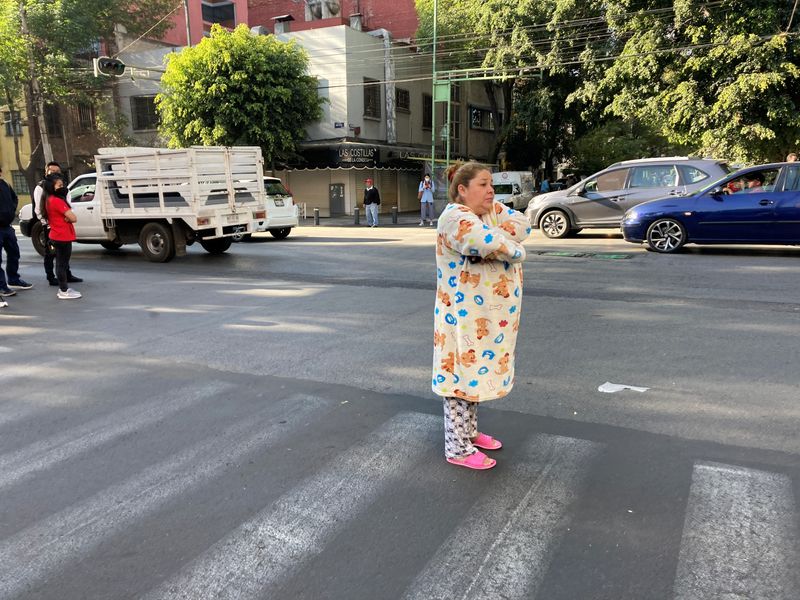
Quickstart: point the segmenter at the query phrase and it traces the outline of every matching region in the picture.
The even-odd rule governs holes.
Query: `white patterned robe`
[[[524,215],[495,201],[493,210],[480,218],[465,206],[455,203],[448,204],[439,218],[437,232],[437,294],[435,307],[434,350],[432,389],[435,394],[446,397],[451,396],[477,402],[499,398],[509,394],[514,382],[514,357],[517,334],[519,329],[523,279],[522,266],[526,253],[522,243],[531,232],[530,223]],[[480,262],[470,263],[469,256],[482,258]]]

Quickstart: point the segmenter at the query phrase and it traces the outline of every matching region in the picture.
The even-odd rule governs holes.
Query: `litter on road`
[[[644,392],[650,389],[646,387],[640,387],[623,384],[617,384],[609,382],[606,382],[598,387],[598,391],[606,393],[613,393],[625,390],[630,390],[638,392]]]

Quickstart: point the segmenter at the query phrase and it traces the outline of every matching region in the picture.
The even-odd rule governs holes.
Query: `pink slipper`
[[[471,441],[474,446],[488,450],[497,450],[503,447],[500,441],[493,438],[483,433],[479,433],[477,437]]]
[[[447,462],[459,466],[461,466],[476,470],[486,470],[496,466],[496,460],[490,459],[489,464],[484,464],[484,460],[488,458],[485,454],[477,450],[476,452],[463,459],[455,458],[446,458]]]

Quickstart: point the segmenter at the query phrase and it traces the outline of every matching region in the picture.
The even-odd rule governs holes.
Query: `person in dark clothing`
[[[12,296],[16,294],[15,289],[29,289],[34,287],[20,278],[18,270],[19,266],[20,253],[15,231],[12,226],[18,206],[18,198],[14,190],[2,177],[2,168],[0,168],[0,298],[7,296]],[[5,252],[6,260],[5,272],[2,267],[2,256]]]
[[[377,189],[373,185],[373,181],[370,177],[365,180],[364,202],[367,218],[367,225],[371,227],[376,227],[378,224],[378,216],[380,201],[380,195]]]
[[[49,234],[50,228],[46,220],[42,215],[42,207],[47,198],[44,193],[44,187],[45,179],[42,179],[33,192],[34,211],[38,219],[41,221],[44,228],[44,245],[45,251],[43,260],[45,273],[48,281],[51,286],[58,286],[59,283],[54,270],[55,255],[53,251],[53,247],[49,242]],[[52,161],[46,165],[45,172],[45,178],[50,175],[55,174],[61,175],[61,168],[58,162]],[[68,282],[73,283],[81,282],[84,280],[68,272]]]

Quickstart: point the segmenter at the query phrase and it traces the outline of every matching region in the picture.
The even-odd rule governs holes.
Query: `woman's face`
[[[465,206],[477,215],[481,216],[491,211],[494,199],[494,190],[492,186],[492,178],[491,173],[487,170],[482,170],[469,182],[468,186],[458,185],[459,196]]]
[[[64,187],[64,183],[62,179],[56,179],[53,184],[55,190],[57,190],[63,187]]]

